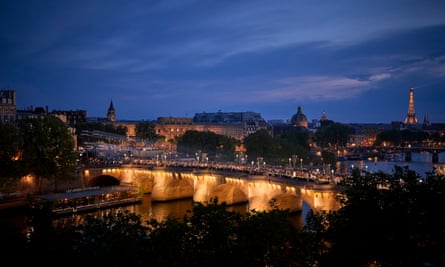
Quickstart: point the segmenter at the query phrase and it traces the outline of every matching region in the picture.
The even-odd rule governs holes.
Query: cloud
[[[60,61],[65,65],[83,68],[108,69],[121,69],[125,71],[143,71],[165,67],[171,65],[180,65],[208,67],[217,65],[231,58],[249,53],[258,53],[308,43],[316,43],[333,46],[344,46],[370,39],[384,32],[400,29],[445,23],[445,17],[438,11],[443,3],[437,2],[433,5],[389,3],[365,4],[352,1],[330,2],[320,5],[310,1],[303,1],[297,4],[293,1],[260,1],[221,2],[177,1],[125,5],[112,1],[103,10],[99,4],[79,3],[68,6],[63,4],[38,14],[38,25],[20,37],[24,46],[34,53],[41,52],[42,58],[48,57],[48,48],[58,47],[60,52],[52,57],[54,61]],[[23,28],[27,27],[27,21],[22,20]],[[81,20],[77,19],[76,13],[80,14]],[[68,56],[73,54],[81,57]]]
[[[378,74],[375,74],[370,77],[369,78],[370,81],[378,81],[390,78],[391,76],[391,74],[389,73],[382,73]]]
[[[321,75],[301,76],[289,77],[285,79],[278,80],[275,84],[265,88],[253,91],[241,92],[244,96],[237,99],[242,101],[248,103],[269,103],[274,102],[287,101],[291,99],[315,101],[327,101],[348,99],[356,97],[368,91],[373,89],[376,83],[392,76],[389,73],[373,74],[367,79],[358,79],[339,76],[327,76]]]

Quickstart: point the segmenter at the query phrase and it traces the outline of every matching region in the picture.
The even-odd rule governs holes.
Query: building
[[[70,110],[66,111],[62,110],[52,110],[50,114],[55,116],[62,120],[63,121],[68,125],[75,128],[78,124],[85,123],[86,123],[87,119],[87,112],[84,110]]]
[[[292,116],[291,120],[291,124],[296,127],[302,127],[307,129],[308,127],[308,121],[306,115],[303,114],[300,106],[298,106],[297,111],[297,113]]]
[[[112,121],[112,122],[116,121],[116,117],[115,108],[114,108],[112,100],[110,101],[110,105],[107,111],[107,113],[106,117],[108,121]]]
[[[0,90],[0,122],[7,122],[14,123],[16,120],[17,113],[16,104],[16,94],[15,90]]]
[[[189,130],[202,131],[209,131],[214,133],[231,137],[238,140],[242,140],[248,135],[256,132],[261,129],[265,129],[272,134],[272,126],[264,120],[259,113],[253,112],[223,112],[219,111],[212,113],[196,113],[193,118],[164,117],[160,117],[157,119],[155,128],[156,134],[164,136],[166,141],[176,139]]]

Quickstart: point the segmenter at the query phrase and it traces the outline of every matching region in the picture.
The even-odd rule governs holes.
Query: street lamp
[[[289,168],[291,168],[291,160],[293,159],[289,158],[288,161],[289,159]]]
[[[302,164],[303,160],[304,159],[300,158],[300,168],[302,171]]]

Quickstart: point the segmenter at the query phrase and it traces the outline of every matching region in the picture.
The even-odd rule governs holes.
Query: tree
[[[52,116],[45,116],[43,117],[28,119],[21,122],[20,129],[23,134],[23,144],[22,159],[25,164],[26,173],[34,174],[37,180],[37,188],[40,193],[43,179],[55,179],[55,189],[57,192],[57,179],[70,177],[75,167],[77,156],[74,149],[74,141],[72,136],[69,132],[66,124],[57,118]]]
[[[384,143],[388,145],[396,146],[408,144],[420,144],[424,141],[429,139],[430,137],[433,138],[433,135],[431,135],[427,132],[418,130],[406,129],[405,130],[391,129],[392,130],[383,131],[377,134],[376,138],[375,145],[380,145]]]
[[[307,158],[309,150],[309,136],[308,132],[304,131],[295,128],[290,131],[274,137],[274,139],[277,139],[280,145],[280,148],[276,157],[278,157],[281,159],[281,163],[287,164],[289,156],[296,155],[300,158]]]
[[[389,145],[398,146],[402,143],[402,139],[400,130],[392,129],[393,130],[384,131],[377,134],[375,143],[373,144],[377,146],[384,144],[382,143],[386,143]]]
[[[364,175],[359,172],[354,172],[351,185],[346,191],[341,200],[343,205],[339,210],[326,214],[318,214],[318,226],[312,227],[313,232],[318,232],[330,246],[329,251],[322,256],[319,266],[444,266],[443,255],[445,255],[445,220],[437,208],[435,203],[445,203],[445,177],[430,173],[426,179],[420,179],[418,174],[409,169],[396,166],[393,174],[375,173],[368,173]]]
[[[0,122],[0,188],[8,187],[14,185],[19,178],[24,175],[22,163],[19,156],[23,141],[17,128],[13,125]]]
[[[207,131],[202,131],[190,130],[185,132],[182,136],[178,138],[177,145],[177,151],[184,154],[189,155],[194,155],[199,151],[208,154],[209,158],[213,159],[224,160],[233,160],[233,155],[237,141],[233,138],[223,135],[217,134],[213,132]]]
[[[156,134],[155,129],[155,124],[151,122],[147,121],[143,121],[136,124],[135,132],[136,130],[136,136],[142,138],[152,140],[156,140],[160,138],[160,136]]]
[[[262,129],[245,137],[243,141],[245,147],[250,158],[255,159],[262,156],[265,160],[270,162],[273,159],[274,151],[276,151],[278,144],[269,133],[266,129]]]
[[[47,255],[58,255],[70,260],[71,265],[128,266],[231,266],[316,266],[320,245],[311,232],[304,232],[296,228],[289,219],[290,214],[288,210],[279,210],[273,207],[272,211],[258,212],[254,211],[245,215],[228,210],[225,203],[218,203],[217,198],[207,203],[193,203],[193,211],[181,220],[170,218],[162,222],[151,220],[143,223],[139,216],[127,211],[120,211],[100,216],[88,216],[87,219],[71,226],[63,225],[53,226],[42,216],[36,215],[38,225],[31,235],[25,251],[27,255],[34,255],[33,264],[39,263],[36,259],[42,259],[42,263],[53,265],[59,261],[59,257],[47,257]]]
[[[92,131],[94,130],[117,134],[121,135],[126,136],[128,131],[127,127],[120,125],[116,126],[112,124],[108,123],[96,122],[87,122],[85,123],[81,123],[77,124],[76,131],[79,132],[84,131],[82,130]]]
[[[323,147],[332,147],[336,146],[339,147],[343,147],[347,144],[350,134],[352,134],[353,130],[350,126],[344,124],[338,123],[329,123],[328,125],[322,126],[316,131],[315,135],[315,139],[318,146]]]

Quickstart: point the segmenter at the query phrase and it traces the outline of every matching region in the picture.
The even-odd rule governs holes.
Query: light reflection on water
[[[127,206],[104,209],[97,211],[71,215],[57,218],[53,222],[54,225],[76,224],[80,222],[88,215],[99,217],[109,213],[116,213],[120,210],[127,210],[140,216],[143,223],[148,221],[154,219],[160,222],[165,220],[170,217],[182,220],[185,215],[191,216],[192,214],[193,203],[192,199],[185,199],[162,202],[151,202],[151,194],[145,194],[141,203],[131,205]],[[290,219],[297,228],[303,227],[304,223],[304,218],[310,209],[308,205],[303,204],[303,211],[299,212],[293,213]],[[227,211],[239,212],[241,214],[245,214],[250,211],[248,203],[233,205],[227,207]]]
[[[114,208],[106,209],[89,213],[77,214],[58,218],[52,222],[56,225],[71,224],[80,222],[87,214],[101,216],[110,212],[115,213],[119,209],[124,209],[134,213],[140,215],[143,222],[153,219],[160,221],[164,220],[170,216],[174,218],[181,219],[186,215],[191,215],[192,206],[193,204],[192,199],[186,199],[164,202],[159,202],[151,203],[151,194],[145,194],[141,203],[118,208]],[[412,162],[406,162],[403,155],[393,160],[379,161],[374,160],[352,161],[346,161],[338,162],[339,167],[342,171],[346,167],[350,168],[353,165],[365,170],[367,165],[367,170],[371,172],[376,172],[381,171],[387,173],[392,173],[396,165],[402,167],[407,166],[412,170],[416,171],[421,177],[426,177],[425,173],[432,171],[434,167],[439,168],[445,171],[445,152],[439,154],[439,164],[432,164],[432,157],[430,153],[412,153]],[[25,226],[26,216],[22,212],[11,214],[1,214],[0,219],[0,233],[6,240],[11,239],[20,234]],[[306,216],[310,210],[309,206],[304,202],[302,212],[293,214],[291,219],[295,226],[301,228],[304,224]],[[227,207],[229,211],[236,211],[243,214],[249,211],[249,207],[247,203]]]
[[[416,171],[421,177],[425,178],[427,172],[432,172],[435,168],[439,170],[445,171],[445,152],[439,153],[439,163],[432,163],[432,153],[422,152],[424,153],[412,153],[412,158],[411,162],[406,162],[403,153],[398,157],[396,157],[392,160],[377,160],[373,159],[356,161],[346,161],[338,162],[341,166],[341,170],[354,166],[354,168],[361,168],[362,170],[366,170],[373,173],[381,171],[385,173],[393,173],[395,166],[403,167],[408,166],[410,170]]]

